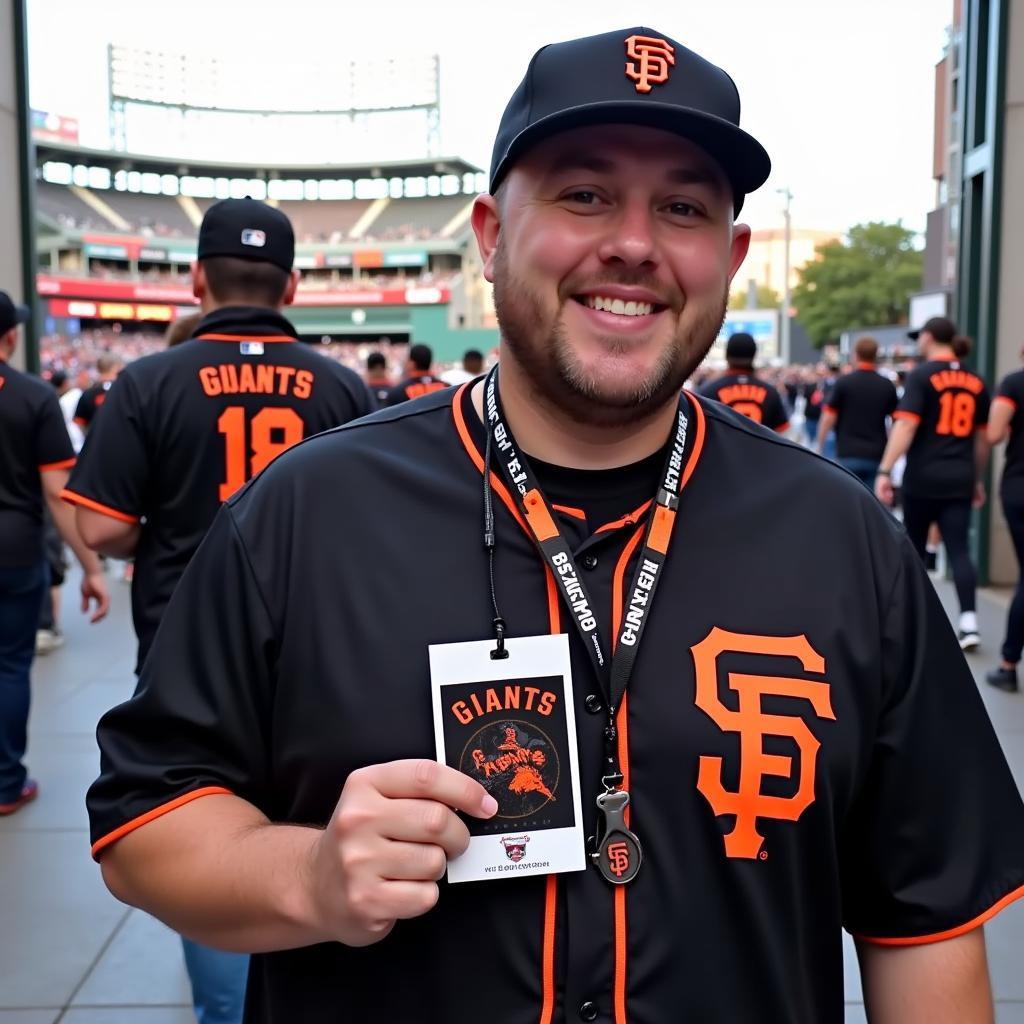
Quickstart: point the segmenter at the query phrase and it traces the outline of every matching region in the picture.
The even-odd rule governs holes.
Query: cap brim
[[[746,132],[726,120],[704,112],[656,102],[625,102],[587,104],[554,113],[528,126],[514,138],[494,172],[489,191],[495,191],[512,165],[524,152],[544,139],[572,128],[600,124],[633,124],[657,128],[674,133],[699,145],[718,163],[734,191],[736,214],[741,209],[744,197],[764,184],[771,172],[771,161],[764,147]]]

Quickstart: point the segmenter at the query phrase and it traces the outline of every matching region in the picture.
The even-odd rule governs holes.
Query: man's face
[[[571,130],[538,144],[509,172],[499,204],[490,196],[479,199],[473,218],[485,260],[485,275],[494,282],[496,307],[507,357],[515,359],[535,390],[579,422],[612,425],[640,420],[673,398],[707,352],[723,322],[729,283],[746,253],[750,230],[733,224],[733,196],[720,169],[699,147],[670,133],[645,127],[604,125]]]

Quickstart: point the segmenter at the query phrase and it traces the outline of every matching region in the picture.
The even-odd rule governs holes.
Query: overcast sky
[[[941,57],[953,0],[772,0],[639,0],[635,2],[519,0],[507,5],[461,0],[276,0],[174,0],[29,0],[32,106],[82,120],[82,143],[93,142],[106,126],[106,44],[112,42],[165,50],[244,55],[253,75],[283,83],[303,74],[303,58],[337,59],[398,53],[438,53],[441,67],[441,151],[487,167],[498,117],[534,51],[546,42],[641,24],[655,28],[725,68],[738,84],[743,106],[741,125],[765,145],[774,162],[771,179],[747,204],[742,217],[757,229],[781,225],[781,200],[774,189],[790,186],[794,227],[844,230],[860,221],[898,219],[919,231],[935,198],[931,177],[934,65]]]

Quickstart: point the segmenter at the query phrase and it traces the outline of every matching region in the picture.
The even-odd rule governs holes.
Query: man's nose
[[[608,219],[608,229],[599,249],[599,255],[603,263],[632,267],[653,266],[657,264],[653,214],[648,204],[640,202],[624,202],[618,212],[618,216]]]

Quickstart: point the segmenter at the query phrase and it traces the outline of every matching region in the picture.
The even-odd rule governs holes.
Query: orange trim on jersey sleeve
[[[586,521],[586,514],[582,509],[556,504],[552,504],[552,509],[558,512],[569,516],[572,518],[582,521]]]
[[[838,415],[838,411],[836,407],[826,404],[822,408],[822,412],[834,415]],[[788,427],[788,421],[787,424]]]
[[[86,420],[83,417],[75,416],[73,418],[73,423],[80,427],[81,429],[85,429],[88,425]]]
[[[920,936],[879,938],[857,934],[858,939],[877,945],[888,946],[900,946],[923,945],[948,940],[970,932],[981,926],[1012,903],[1024,896],[1024,885],[1009,893],[981,914],[962,925],[941,932]]]
[[[918,423],[922,420],[920,415],[906,410],[898,410],[893,413],[892,417],[894,420],[903,419],[911,422]]]
[[[296,339],[287,335],[273,335],[267,336],[245,335],[217,334],[213,333],[198,336],[190,340],[233,342],[294,343]]]
[[[777,433],[783,434],[789,429],[790,425],[788,420],[782,424],[774,428]],[[828,407],[826,407],[824,411],[828,411]]]
[[[140,522],[140,517],[130,515],[83,496],[64,487],[59,495],[64,501],[81,506],[127,523],[136,524]]]
[[[76,463],[77,459],[74,457],[54,463],[44,464],[38,467],[39,471],[43,472],[67,469],[72,468]]]
[[[998,395],[994,397],[993,402],[1002,402],[1008,405],[1012,409],[1016,411],[1018,403],[1008,396],[1002,395]]]
[[[135,818],[104,836],[93,845],[91,850],[93,858],[97,860],[101,851],[121,838],[142,826],[198,798],[215,794],[234,795],[230,790],[219,786],[207,786],[178,797],[147,812]]]

